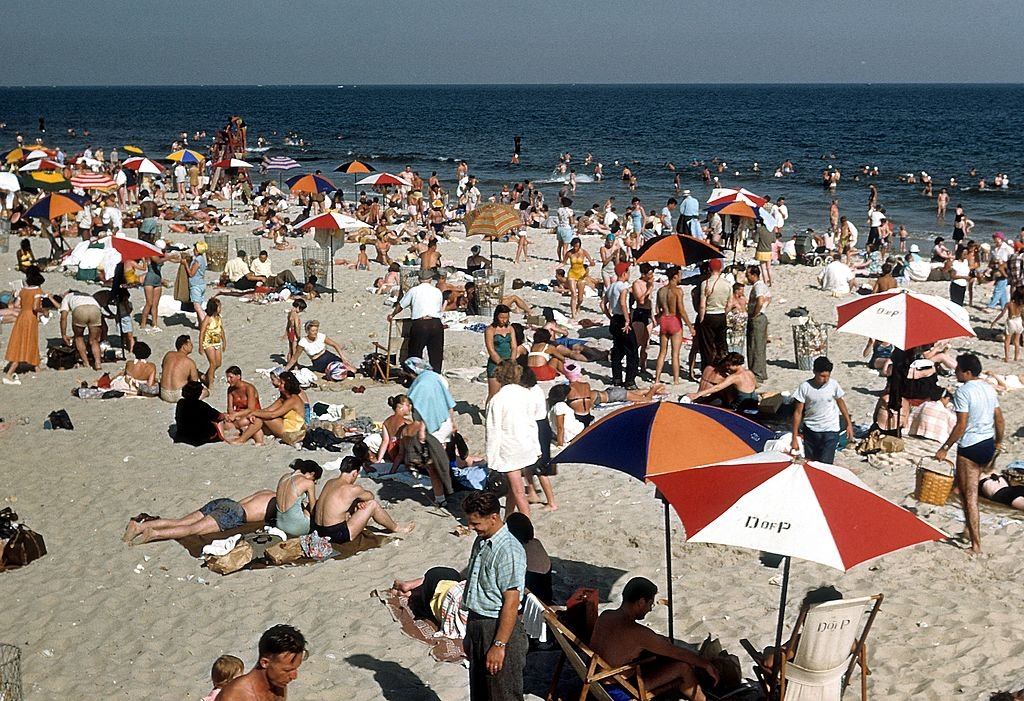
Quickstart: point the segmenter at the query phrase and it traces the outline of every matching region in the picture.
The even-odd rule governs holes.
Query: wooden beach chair
[[[784,644],[777,669],[769,669],[763,656],[748,640],[740,640],[743,646],[754,659],[754,670],[768,698],[790,701],[839,701],[852,680],[855,664],[860,666],[860,688],[862,701],[867,699],[867,676],[871,673],[868,666],[866,640],[883,599],[882,593],[873,596],[833,601],[814,605],[806,605],[801,608],[790,641]]]

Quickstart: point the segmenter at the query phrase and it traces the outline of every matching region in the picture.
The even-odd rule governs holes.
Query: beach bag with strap
[[[24,525],[18,525],[4,548],[2,555],[3,566],[14,567],[24,566],[44,556],[47,552],[44,540],[42,536]]]
[[[245,541],[241,541],[231,551],[224,555],[220,556],[209,556],[206,561],[207,567],[212,571],[222,575],[226,575],[237,571],[243,568],[253,560],[254,553],[252,545]]]
[[[46,363],[48,368],[58,370],[66,370],[73,369],[76,365],[78,361],[77,351],[73,348],[68,346],[61,345],[50,347],[47,351],[47,358]]]

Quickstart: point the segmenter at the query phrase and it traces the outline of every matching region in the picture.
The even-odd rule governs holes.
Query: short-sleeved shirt
[[[94,297],[88,295],[69,293],[63,298],[59,307],[59,312],[73,312],[80,307],[85,306],[93,306],[98,308],[101,306]]]
[[[298,340],[298,345],[306,351],[310,358],[317,356],[325,351],[326,347],[326,335],[320,331],[314,340],[310,340],[306,335]]]
[[[558,402],[551,409],[548,415],[552,431],[557,438],[557,417],[563,417],[563,439],[566,444],[571,441],[585,429],[584,425],[576,416],[571,407],[566,402]]]
[[[400,304],[402,308],[410,307],[412,320],[428,317],[439,318],[443,307],[443,296],[441,290],[429,283],[422,283],[409,289],[401,299]]]
[[[761,280],[759,279],[753,284],[748,303],[748,314],[752,314],[756,307],[758,298],[761,297],[765,297],[770,300],[772,296],[769,286]],[[761,313],[764,313],[764,307],[762,307]]]
[[[524,548],[512,535],[504,525],[491,538],[478,537],[474,543],[466,571],[466,584],[462,604],[463,608],[478,615],[490,618],[498,618],[502,607],[504,592],[516,588],[522,596],[525,587],[526,557]]]
[[[952,408],[956,413],[967,413],[967,426],[963,435],[958,442],[958,446],[971,446],[995,436],[994,419],[994,413],[999,404],[995,389],[984,380],[972,380],[962,384],[956,391],[952,401]]]
[[[236,257],[228,261],[225,267],[224,272],[228,277],[231,282],[236,282],[250,273],[250,268],[244,259]]]
[[[840,430],[840,413],[837,401],[846,394],[841,387],[835,380],[831,379],[820,387],[816,387],[808,380],[800,384],[793,396],[794,400],[804,404],[803,424],[807,429],[817,432],[836,432]]]
[[[624,311],[621,305],[622,294],[624,291],[628,293],[630,286],[627,282],[617,280],[608,287],[606,294],[606,302],[612,315],[624,315]]]
[[[560,207],[557,211],[557,218],[558,226],[566,227],[571,226],[571,219],[574,213],[573,209],[568,207]]]

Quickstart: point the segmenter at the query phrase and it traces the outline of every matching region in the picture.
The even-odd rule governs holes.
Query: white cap
[[[910,248],[910,252],[913,253],[919,253],[920,249],[918,245],[916,244],[912,244]]]

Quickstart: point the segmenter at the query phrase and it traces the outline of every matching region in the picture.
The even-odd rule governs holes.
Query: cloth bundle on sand
[[[382,591],[375,590],[371,594],[387,607],[394,621],[400,624],[402,632],[408,636],[430,647],[430,656],[440,662],[460,663],[467,659],[462,640],[434,636],[440,631],[437,625],[431,620],[415,618],[409,606],[409,596],[393,590]]]
[[[193,558],[202,558],[202,548],[216,540],[225,539],[237,534],[243,535],[253,533],[262,528],[262,524],[248,523],[238,528],[210,534],[190,536],[177,540],[189,553]],[[379,547],[386,541],[386,537],[367,531],[363,531],[353,540],[342,545],[334,545],[335,555],[329,559],[336,560],[345,559],[363,551]],[[276,566],[261,556],[237,571],[258,570]],[[308,558],[303,558],[295,562],[280,566],[299,566],[316,563],[318,561]]]

